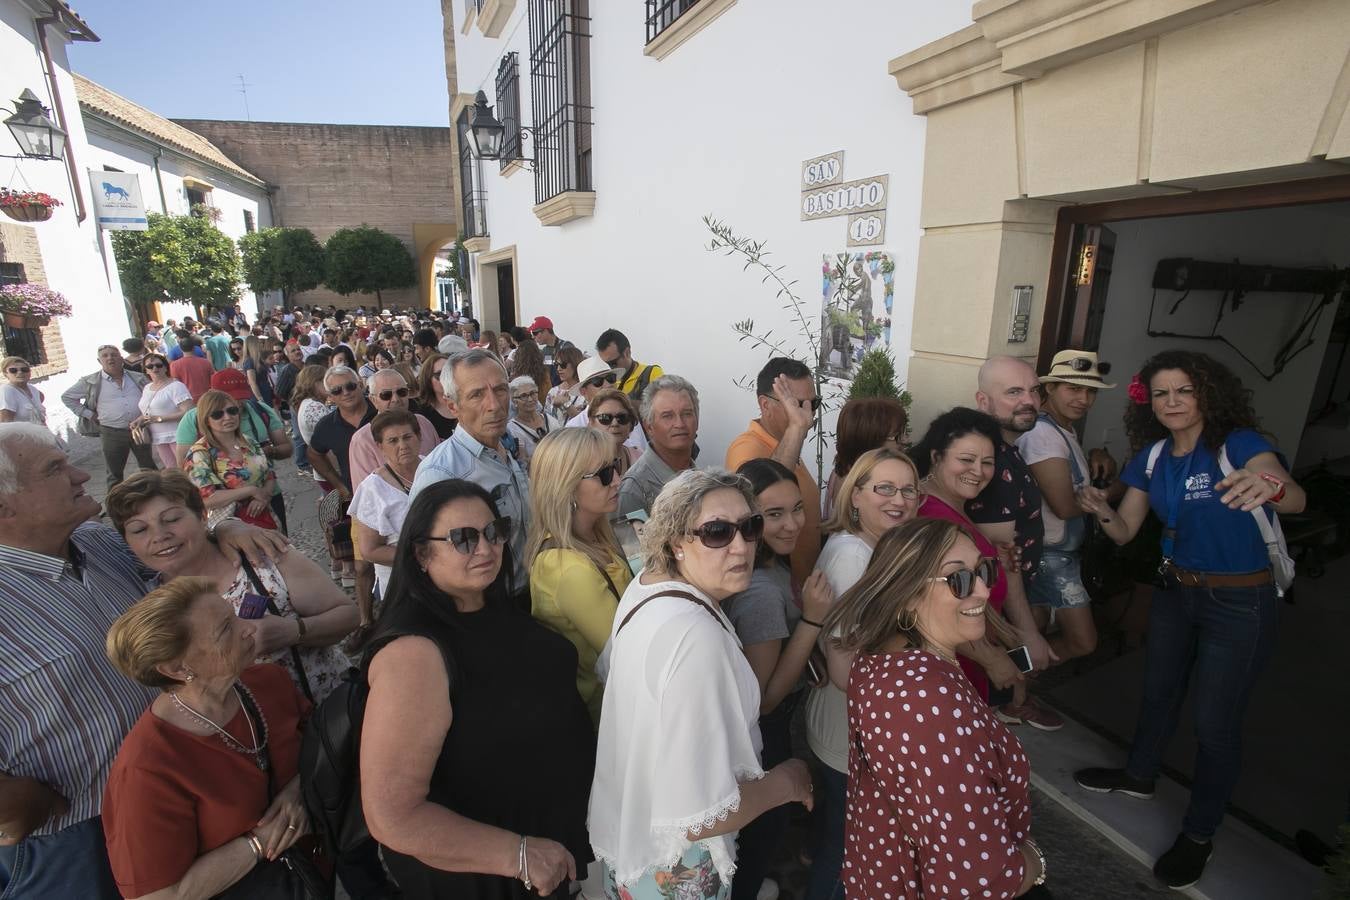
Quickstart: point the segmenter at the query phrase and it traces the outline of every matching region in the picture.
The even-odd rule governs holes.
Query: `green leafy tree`
[[[382,303],[382,290],[410,287],[417,285],[416,268],[411,255],[403,243],[392,234],[364,225],[359,227],[339,229],[328,240],[325,246],[326,270],[324,281],[328,288],[344,296],[354,293],[376,294],[377,302]]]
[[[316,288],[323,280],[325,273],[325,255],[323,247],[309,229],[273,227],[245,235],[239,242],[243,266],[244,280],[254,292],[281,291],[285,305],[289,306],[295,294]]]
[[[240,257],[235,243],[206,218],[197,216],[172,216],[149,213],[147,231],[113,231],[112,239],[124,296],[135,303],[148,303],[167,300],[223,307],[237,302],[241,277]]]

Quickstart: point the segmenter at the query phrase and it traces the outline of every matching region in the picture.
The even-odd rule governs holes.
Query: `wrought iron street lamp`
[[[488,105],[484,91],[477,91],[470,127],[476,155],[479,159],[492,160],[500,159],[505,129],[504,125],[493,116],[492,110]]]
[[[64,154],[67,135],[49,116],[50,110],[42,105],[38,97],[30,89],[25,89],[15,103],[15,113],[3,120],[22,151],[23,157],[47,160],[60,159]]]

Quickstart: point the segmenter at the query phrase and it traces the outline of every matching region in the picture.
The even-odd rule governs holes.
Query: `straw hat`
[[[1105,362],[1098,362],[1097,353],[1070,349],[1061,351],[1054,355],[1049,373],[1039,378],[1041,384],[1056,383],[1064,383],[1093,388],[1106,389],[1113,388],[1117,385],[1105,383],[1103,377],[1109,373],[1112,364]]]

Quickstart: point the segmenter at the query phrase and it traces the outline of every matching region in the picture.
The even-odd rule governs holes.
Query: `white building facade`
[[[504,144],[525,160],[479,163],[458,140],[457,196],[471,264],[473,314],[489,329],[550,316],[559,334],[593,355],[596,336],[613,326],[630,337],[635,358],[689,378],[705,393],[700,442],[712,464],[756,411],[755,400],[732,383],[756,372],[770,354],[740,341],[732,324],[746,319],[808,358],[793,312],[739,259],[709,252],[705,215],[724,222],[738,234],[763,243],[814,323],[821,319],[824,254],[886,252],[894,266],[887,281],[889,337],[900,379],[906,376],[918,237],[924,122],[905,109],[886,68],[900,33],[920,43],[957,28],[966,14],[962,4],[842,0],[827,7],[798,0],[657,0],[644,4],[603,4],[581,0],[446,0],[452,124],[463,138],[480,89],[507,128]],[[879,203],[861,203],[885,228],[880,242],[848,247],[849,217],[841,215],[810,216],[805,210],[846,213],[867,190],[884,192]],[[816,198],[808,202],[803,163],[825,155],[834,160],[813,173]],[[873,297],[876,317],[883,317],[883,296]]]

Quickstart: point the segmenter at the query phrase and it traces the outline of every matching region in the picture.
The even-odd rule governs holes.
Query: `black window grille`
[[[645,0],[646,12],[646,34],[647,44],[652,41],[669,27],[681,16],[695,5],[700,0]]]
[[[591,150],[591,78],[589,54],[589,0],[530,0],[530,51],[536,203],[541,203],[566,191],[592,191]]]
[[[500,159],[503,170],[511,161],[522,158],[518,53],[512,51],[504,56],[498,70],[496,78],[496,99],[498,114],[504,128]]]
[[[486,220],[486,193],[483,186],[481,163],[473,152],[473,139],[469,125],[472,108],[467,107],[461,111],[457,124],[459,151],[460,182],[462,191],[461,204],[461,231],[467,237],[479,237],[488,235]]]
[[[253,233],[256,229],[255,218],[253,212],[249,210],[243,210],[244,227],[246,233]]]
[[[6,322],[3,327],[3,342],[5,355],[22,357],[34,366],[47,363],[45,348],[38,329],[10,327]],[[24,284],[27,280],[23,264],[12,262],[0,262],[0,286],[12,284]]]

